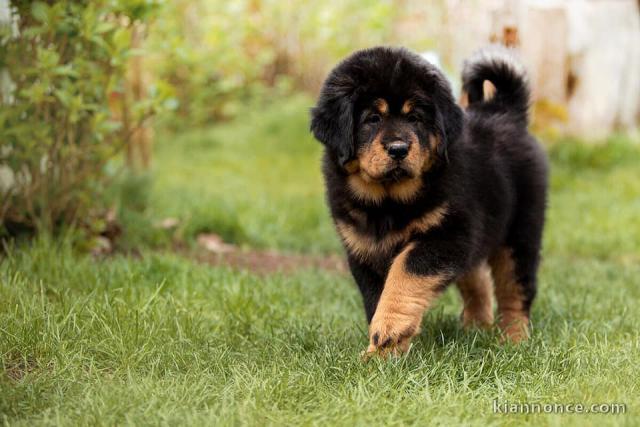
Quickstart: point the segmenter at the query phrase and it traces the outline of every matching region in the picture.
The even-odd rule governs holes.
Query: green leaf
[[[46,3],[38,1],[33,3],[31,11],[34,18],[38,21],[45,24],[48,20],[49,12],[49,7]]]
[[[96,26],[95,31],[96,33],[101,34],[111,31],[115,28],[115,24],[109,21],[102,21]]]
[[[72,99],[71,94],[68,93],[62,90],[56,90],[55,89],[54,94],[64,107],[68,107],[71,103]]]
[[[67,64],[68,65],[53,67],[52,71],[55,75],[62,76],[74,77],[78,77],[78,73],[74,70],[73,69],[71,65]]]

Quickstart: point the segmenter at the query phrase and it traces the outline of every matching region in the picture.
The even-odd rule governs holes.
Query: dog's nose
[[[409,152],[409,148],[407,143],[401,141],[397,141],[392,143],[388,145],[387,150],[390,157],[395,160],[401,160],[405,158]]]

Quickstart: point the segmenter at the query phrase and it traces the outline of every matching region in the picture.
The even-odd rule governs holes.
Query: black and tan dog
[[[439,70],[415,54],[400,48],[379,47],[356,52],[337,66],[326,79],[316,107],[312,111],[311,128],[316,138],[325,145],[323,167],[330,210],[347,252],[350,268],[362,294],[369,327],[369,352],[402,352],[408,349],[411,338],[418,333],[424,312],[452,281],[458,285],[464,304],[462,319],[465,326],[493,324],[492,292],[497,300],[499,323],[506,337],[516,342],[528,337],[529,313],[535,294],[547,189],[547,163],[545,153],[527,130],[529,92],[525,71],[506,49],[494,47],[481,51],[466,63],[463,75],[463,87],[468,104],[465,112],[455,102],[449,84]],[[492,94],[482,88],[493,87]]]

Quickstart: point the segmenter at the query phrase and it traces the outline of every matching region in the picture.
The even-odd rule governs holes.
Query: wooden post
[[[128,165],[133,169],[142,168],[144,171],[150,168],[152,156],[152,130],[146,122],[139,123],[135,123],[131,115],[130,106],[135,103],[141,101],[145,98],[147,89],[147,79],[144,70],[144,58],[140,55],[133,55],[127,65],[127,73],[125,79],[125,86],[123,102],[123,123],[125,131],[130,137],[127,147],[126,157]],[[132,24],[132,32],[131,49],[141,49],[145,37],[146,27],[141,22],[136,22]]]

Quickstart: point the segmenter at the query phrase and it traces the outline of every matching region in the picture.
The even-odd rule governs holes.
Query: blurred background
[[[500,43],[517,49],[530,72],[534,95],[532,129],[549,149],[554,165],[551,227],[563,230],[547,238],[547,247],[569,251],[584,250],[584,242],[599,238],[598,250],[635,249],[640,232],[636,227],[619,233],[610,231],[637,213],[635,209],[611,211],[615,206],[637,206],[638,186],[632,163],[638,160],[638,125],[640,117],[640,14],[637,0],[478,0],[390,1],[350,0],[315,2],[263,0],[230,1],[208,0],[160,0],[36,1],[0,0],[0,235],[5,240],[47,234],[71,233],[78,248],[99,254],[150,248],[198,249],[218,255],[251,250],[326,254],[340,251],[325,206],[319,169],[320,147],[308,133],[308,112],[327,72],[351,51],[380,44],[403,45],[421,53],[444,69],[459,97],[459,75],[464,58],[486,43]],[[572,239],[572,213],[581,208],[590,230]],[[603,184],[609,179],[621,188],[618,196]],[[600,171],[589,182],[583,170]]]
[[[362,0],[0,0],[0,424],[35,425],[504,425],[604,425],[637,424],[640,329],[640,145],[638,129],[640,101],[640,15],[638,1]],[[446,292],[426,317],[421,334],[407,359],[364,364],[358,356],[368,340],[360,296],[344,264],[344,256],[325,203],[320,164],[322,147],[309,133],[309,113],[326,73],[353,50],[381,44],[407,46],[442,67],[459,97],[459,74],[465,56],[492,41],[517,49],[530,72],[534,95],[531,128],[550,156],[551,176],[539,295],[533,310],[533,339],[522,347],[501,345],[496,331],[466,333],[459,324],[461,302],[456,292]],[[628,415],[525,414],[516,418],[492,411],[492,402],[571,403],[624,403]]]

